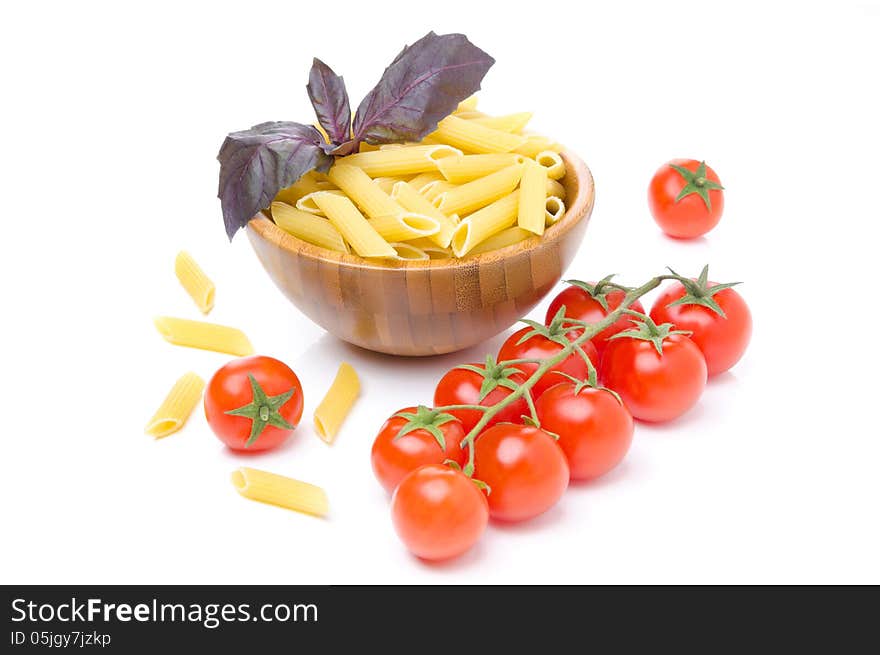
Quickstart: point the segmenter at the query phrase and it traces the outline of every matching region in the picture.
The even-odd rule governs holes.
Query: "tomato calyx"
[[[247,447],[254,443],[268,425],[281,429],[292,430],[296,427],[291,424],[280,414],[279,410],[293,395],[296,389],[292,387],[289,391],[273,396],[268,396],[252,374],[247,374],[252,392],[252,401],[244,406],[224,412],[228,415],[239,416],[249,418],[252,422],[250,435],[244,445]]]
[[[624,312],[635,317],[632,321],[636,327],[619,332],[608,339],[629,338],[651,341],[659,355],[663,356],[663,341],[670,336],[679,334],[687,336],[691,334],[691,331],[679,330],[675,330],[673,323],[664,323],[658,326],[648,315],[628,309]]]
[[[430,433],[443,451],[445,452],[446,448],[446,444],[445,437],[439,427],[451,421],[457,420],[453,415],[421,405],[419,405],[415,413],[409,412],[399,412],[393,416],[403,418],[407,420],[407,422],[392,440],[396,440],[416,430],[422,429]]]
[[[573,391],[574,396],[578,396],[584,389],[589,388],[610,393],[622,406],[623,400],[617,392],[607,387],[598,384],[597,375],[594,367],[589,372],[587,380],[577,378],[564,372],[558,371],[556,373],[563,376],[571,381],[575,385]]]
[[[709,287],[708,280],[708,263],[703,268],[698,278],[694,279],[681,276],[671,268],[667,267],[670,271],[685,288],[686,294],[680,298],[665,306],[670,307],[678,305],[700,305],[710,309],[723,318],[726,318],[725,312],[712,297],[721,291],[728,289],[740,284],[740,282],[717,284]]]
[[[607,312],[609,308],[607,297],[610,292],[618,290],[626,291],[629,289],[611,281],[616,274],[611,274],[601,279],[598,283],[592,284],[579,280],[565,280],[566,283],[583,290]]]
[[[512,391],[516,391],[519,385],[511,378],[512,375],[521,374],[520,370],[512,366],[509,366],[507,362],[496,362],[495,358],[491,355],[487,355],[484,366],[482,367],[468,364],[457,366],[456,368],[470,371],[477,374],[483,378],[479,396],[479,401],[483,400],[494,390],[500,386],[508,389]]]
[[[484,492],[487,496],[491,494],[491,487],[483,481],[472,477],[471,475],[467,475],[474,485],[479,489]],[[454,460],[448,459],[443,462],[443,464],[459,472],[467,474],[462,468],[460,464]]]
[[[696,194],[702,198],[708,210],[711,210],[711,201],[709,195],[709,190],[724,190],[723,186],[707,178],[707,169],[705,161],[701,161],[695,172],[675,164],[668,165],[679,174],[684,179],[686,183],[675,199],[675,203],[692,194]]]
[[[568,332],[582,329],[583,324],[565,316],[566,308],[563,304],[557,312],[554,317],[548,325],[544,325],[535,321],[527,319],[521,319],[521,322],[532,328],[518,340],[516,345],[520,345],[532,338],[536,336],[541,336],[564,347],[569,346]]]

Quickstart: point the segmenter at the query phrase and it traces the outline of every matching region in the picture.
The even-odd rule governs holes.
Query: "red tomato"
[[[661,166],[654,175],[649,186],[648,199],[650,210],[656,222],[665,233],[673,237],[687,239],[704,235],[716,226],[721,218],[724,206],[723,188],[715,171],[702,162],[690,159],[675,159]]]
[[[517,369],[499,367],[490,358],[486,364],[469,364],[481,373],[463,368],[455,368],[447,372],[438,383],[434,396],[434,407],[459,404],[491,406],[499,402],[512,393],[511,389],[502,385],[507,384],[521,385],[526,379]],[[529,414],[528,406],[525,398],[520,398],[498,413],[487,426],[500,422],[520,422],[521,416]],[[482,417],[483,412],[476,410],[449,410],[450,413],[460,420],[466,433],[470,431]],[[482,386],[484,382],[485,376],[500,383],[481,401],[480,396]]]
[[[718,284],[711,282],[704,283],[701,292],[698,279],[695,286],[689,290],[681,283],[675,282],[661,293],[651,310],[650,316],[657,323],[670,322],[680,329],[692,332],[689,337],[703,353],[710,376],[724,372],[736,364],[745,352],[751,337],[752,321],[748,306],[738,292],[729,287],[716,291],[711,291]],[[685,297],[693,301],[686,304],[668,305]],[[704,303],[708,297],[724,315]]]
[[[215,435],[231,449],[250,452],[267,450],[276,447],[288,438],[300,420],[303,412],[303,394],[300,382],[295,373],[284,363],[274,358],[262,356],[252,356],[233,360],[218,370],[208,383],[204,396],[204,407],[206,418]]]
[[[419,468],[405,476],[394,492],[391,502],[392,521],[397,533],[408,549],[417,556],[429,560],[443,560],[461,555],[474,545],[485,530],[489,514],[485,494],[464,474],[446,466],[428,465]]]
[[[646,336],[642,338],[623,336],[613,339],[606,348],[600,365],[599,376],[603,384],[617,392],[634,418],[646,421],[658,422],[671,420],[683,414],[696,403],[703,391],[707,378],[707,367],[699,348],[688,338],[671,330],[672,325],[664,324],[658,327],[647,316],[650,323],[642,323],[640,328]],[[661,344],[662,354],[657,350],[656,343]],[[654,339],[647,337],[653,329]]]
[[[625,297],[625,293],[619,289],[603,290],[600,284],[586,283],[580,283],[567,287],[555,297],[549,306],[545,323],[549,324],[562,306],[566,308],[565,316],[590,323],[598,322],[606,317],[608,313],[618,308]],[[599,332],[591,341],[600,355],[607,344],[607,340],[615,334],[632,326],[629,316],[624,315],[609,327]],[[644,307],[638,300],[629,307],[633,310],[644,313]],[[607,311],[600,302],[599,295],[603,298],[608,307]]]
[[[542,428],[559,436],[557,443],[564,453],[568,462],[571,478],[575,480],[591,480],[608,472],[621,462],[630,448],[634,430],[632,416],[619,399],[607,389],[595,388],[569,382],[565,382],[551,387],[536,403],[537,414]]]
[[[392,492],[406,475],[419,467],[430,464],[441,464],[449,458],[464,466],[466,456],[459,445],[466,435],[460,421],[446,414],[439,414],[425,407],[410,407],[399,411],[383,424],[372,446],[371,458],[373,471],[379,481],[388,492]],[[441,447],[437,434],[442,435],[445,447]],[[401,430],[408,430],[401,436]],[[408,413],[409,417],[399,415]]]
[[[498,354],[498,361],[519,359],[523,358],[532,359],[546,359],[556,355],[564,346],[538,333],[522,343],[518,343],[521,338],[534,328],[526,327],[512,334],[503,344]],[[554,373],[559,372],[568,374],[578,379],[586,379],[588,371],[586,363],[580,355],[575,352],[553,367],[535,383],[531,390],[533,398],[538,398],[545,390],[565,379]],[[598,360],[598,354],[594,345],[588,341],[581,346],[595,366]],[[513,365],[523,372],[524,376],[528,377],[538,368],[539,364],[529,363]]]
[[[569,482],[569,469],[564,454],[553,438],[541,429],[528,426],[502,423],[483,432],[476,438],[474,477],[486,483],[491,489],[488,499],[491,518],[506,521],[521,521],[537,516],[550,508],[560,499]]]

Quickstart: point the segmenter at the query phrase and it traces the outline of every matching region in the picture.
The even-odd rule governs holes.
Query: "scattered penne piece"
[[[350,364],[343,362],[340,366],[332,384],[314,413],[314,421],[317,434],[328,444],[333,442],[339,430],[360,392],[360,382],[356,372]]]
[[[196,304],[199,310],[204,314],[208,314],[214,306],[215,294],[215,285],[195,261],[190,254],[185,251],[180,251],[175,260],[175,273],[181,284]]]
[[[254,353],[253,347],[245,334],[238,329],[222,325],[211,323],[171,317],[157,317],[153,322],[164,339],[172,344],[225,353],[237,356],[246,356]]]
[[[178,379],[161,404],[159,408],[148,422],[145,428],[145,433],[158,439],[165,437],[181,429],[197,406],[205,387],[205,381],[194,373],[188,372]]]
[[[340,232],[333,225],[330,221],[317,215],[296,209],[284,203],[272,202],[272,218],[279,227],[290,234],[315,245],[335,251],[349,253],[350,251]]]
[[[326,493],[319,487],[284,476],[248,467],[242,467],[232,473],[231,480],[238,493],[246,498],[288,509],[317,516],[326,516],[329,510],[329,506]]]

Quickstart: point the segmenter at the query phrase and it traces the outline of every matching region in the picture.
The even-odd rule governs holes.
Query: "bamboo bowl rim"
[[[259,235],[281,249],[309,259],[357,269],[403,270],[408,269],[447,270],[477,265],[502,259],[530,250],[540,245],[559,240],[571,229],[589,214],[594,201],[594,181],[589,168],[577,155],[566,149],[560,153],[566,165],[566,174],[562,182],[572,174],[577,182],[577,192],[560,220],[546,229],[542,236],[535,235],[506,247],[462,258],[418,260],[404,260],[368,259],[355,254],[333,251],[307,242],[283,230],[261,211],[247,225]],[[567,190],[573,185],[567,184]]]

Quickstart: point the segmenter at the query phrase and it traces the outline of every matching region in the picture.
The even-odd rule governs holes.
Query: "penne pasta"
[[[145,433],[158,439],[169,435],[179,430],[186,422],[198,404],[205,387],[205,381],[194,373],[188,372],[178,379],[161,404],[159,408],[148,422],[145,428]]]
[[[375,230],[348,197],[335,195],[331,193],[319,193],[314,195],[314,199],[317,205],[326,215],[330,221],[357,254],[363,257],[396,257],[395,251]]]
[[[411,175],[420,173],[433,171],[437,169],[437,162],[447,157],[462,155],[461,151],[447,145],[412,145],[386,149],[382,148],[377,151],[354,154],[340,159],[338,163],[342,165],[356,166],[370,177]]]
[[[461,119],[454,115],[450,115],[439,122],[437,130],[429,136],[467,152],[479,154],[484,153],[501,153],[513,151],[526,143],[528,137],[512,134],[480,125],[470,120]]]
[[[337,163],[329,171],[330,180],[346,193],[348,197],[358,205],[369,218],[399,215],[403,210],[389,195],[379,188],[363,170],[355,166]]]
[[[384,239],[390,242],[403,241],[435,234],[440,230],[440,223],[433,217],[409,212],[405,212],[398,215],[386,216],[367,220],[368,224]]]
[[[517,226],[513,226],[502,230],[486,239],[471,249],[468,254],[474,255],[499,249],[512,245],[533,236],[529,231]]]
[[[345,196],[344,192],[334,188],[333,190],[319,191],[312,192],[303,196],[296,201],[295,208],[301,211],[319,216],[323,216],[323,214],[319,207],[315,204],[314,199],[315,194],[328,192],[336,195]]]
[[[235,328],[217,324],[170,317],[157,317],[154,321],[155,326],[162,336],[167,341],[175,345],[197,348],[239,356],[251,355],[255,352],[245,333]]]
[[[195,261],[190,254],[184,251],[180,251],[175,260],[175,273],[181,284],[196,304],[199,310],[204,314],[208,314],[214,306],[215,294],[215,285]]]
[[[443,180],[444,178],[438,171],[431,171],[433,172],[423,173],[418,175],[409,180],[407,182],[421,194],[424,186],[432,182]]]
[[[278,226],[285,231],[305,241],[334,251],[349,253],[350,251],[340,232],[326,219],[313,214],[298,210],[283,203],[272,202],[272,216]]]
[[[456,186],[442,179],[437,181],[428,183],[422,187],[421,194],[426,197],[429,201],[433,202],[436,197],[442,193],[456,187]]]
[[[428,237],[435,243],[434,244],[444,248],[449,245],[456,223],[436,207],[425,197],[421,195],[408,182],[398,182],[393,188],[391,195],[406,210],[436,219],[439,229]]]
[[[482,178],[461,185],[437,195],[432,202],[442,211],[447,214],[457,213],[463,215],[485,206],[511,193],[519,183],[522,173],[522,165],[514,164]]]
[[[374,151],[379,150],[379,146],[377,145],[370,144],[364,141],[359,144],[358,152],[370,152]]]
[[[559,197],[551,196],[546,199],[545,221],[547,225],[552,225],[559,221],[565,215],[565,204]]]
[[[310,193],[317,191],[327,190],[333,188],[332,184],[325,180],[320,179],[315,171],[313,171],[305,175],[292,185],[280,191],[274,199],[294,206],[300,198]]]
[[[478,104],[478,99],[476,95],[472,95],[459,103],[454,113],[472,111],[476,111]]]
[[[473,110],[471,111],[457,111],[453,113],[461,119],[483,118],[488,117],[488,114],[477,110]]]
[[[428,238],[419,238],[407,242],[408,244],[418,248],[427,254],[430,259],[447,259],[453,257],[452,249],[448,247],[443,248],[436,245]]]
[[[499,116],[486,116],[471,118],[467,118],[477,124],[506,132],[517,133],[521,132],[534,115],[530,112],[522,112]],[[465,118],[463,116],[458,117]]]
[[[360,383],[356,372],[350,364],[343,362],[339,367],[335,379],[314,413],[315,428],[322,440],[328,443],[332,443],[360,392]]]
[[[451,183],[458,184],[469,182],[490,174],[514,164],[521,164],[525,162],[525,157],[512,153],[496,154],[466,155],[458,157],[447,157],[438,163],[438,168],[444,179]]]
[[[402,178],[396,177],[378,177],[373,179],[373,183],[375,184],[386,193],[390,195],[392,191],[394,184],[402,180]]]
[[[548,175],[547,169],[530,159],[524,164],[520,186],[517,223],[519,227],[541,236],[545,229],[546,195]]]
[[[565,175],[565,165],[560,155],[553,151],[547,150],[540,153],[534,158],[538,164],[547,169],[547,174],[550,179],[558,180]]]
[[[319,516],[325,516],[329,510],[326,493],[319,487],[287,477],[248,467],[242,467],[232,473],[231,480],[238,493],[246,498],[292,510]]]
[[[510,227],[516,223],[520,191],[515,191],[509,194],[465,218],[457,227],[451,243],[452,250],[457,257],[462,257],[467,254],[477,245],[500,231]]]
[[[396,259],[410,261],[428,260],[429,256],[424,250],[410,243],[399,242],[390,244],[397,254]]]
[[[566,191],[564,186],[560,182],[548,178],[547,183],[546,196],[555,196],[565,201],[566,195]]]
[[[524,144],[514,150],[516,153],[533,158],[543,151],[550,150],[558,153],[562,148],[560,144],[545,136],[531,134],[525,136],[526,140]]]

